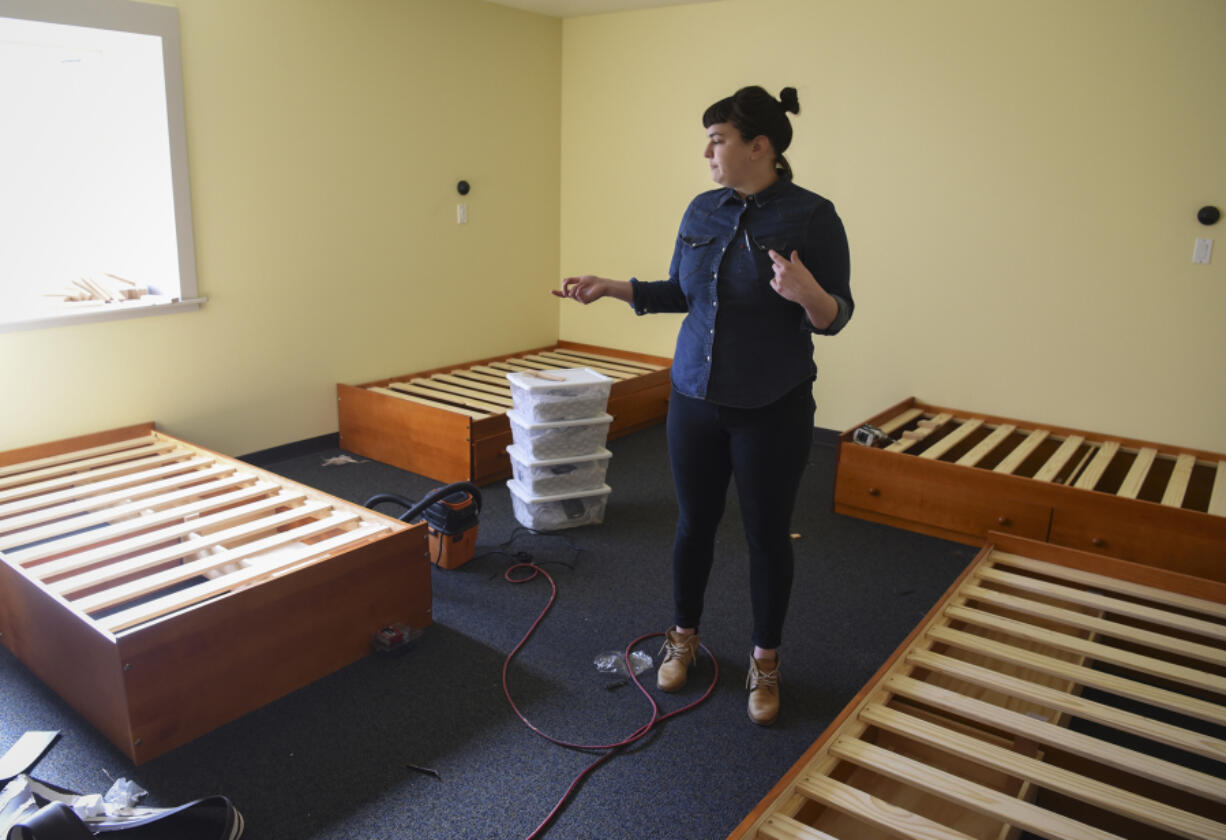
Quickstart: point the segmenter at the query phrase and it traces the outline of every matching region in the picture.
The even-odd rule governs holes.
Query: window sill
[[[175,313],[199,309],[207,300],[204,296],[167,303],[148,304],[139,302],[104,304],[60,314],[43,314],[0,322],[0,333],[37,329]]]

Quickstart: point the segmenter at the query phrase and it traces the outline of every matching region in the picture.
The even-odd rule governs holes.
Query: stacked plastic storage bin
[[[612,453],[605,446],[612,417],[605,411],[613,380],[587,367],[507,374],[515,407],[507,412],[514,444],[507,448],[514,477],[507,482],[517,520],[524,526],[541,532],[601,523],[611,489],[604,481]]]

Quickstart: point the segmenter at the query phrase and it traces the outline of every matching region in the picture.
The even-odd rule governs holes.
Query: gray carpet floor
[[[517,705],[534,726],[560,740],[588,744],[619,742],[651,719],[651,705],[632,684],[596,668],[596,658],[665,628],[671,616],[670,549],[675,510],[662,426],[611,441],[610,495],[604,523],[543,535],[526,532],[516,523],[505,484],[487,485],[474,561],[454,570],[432,570],[434,624],[409,649],[392,656],[371,656],[137,768],[0,647],[0,753],[28,729],[57,729],[63,735],[33,771],[36,777],[83,792],[104,792],[115,778],[128,776],[150,792],[145,804],[173,805],[218,792],[231,798],[247,819],[247,837],[261,840],[351,838],[523,838],[539,826],[575,778],[600,754],[559,747],[531,732],[512,711],[502,691],[502,664],[550,599],[545,578],[514,585],[503,577],[510,565],[529,559],[547,571],[557,585],[557,602],[509,668],[508,685]],[[665,722],[600,766],[582,783],[543,836],[554,838],[644,838],[688,840],[725,837],[822,732],[975,555],[976,549],[833,514],[831,509],[837,452],[818,435],[795,514],[796,580],[783,649],[782,717],[771,729],[754,726],[746,717],[744,684],[750,641],[747,572],[735,488],[721,529],[701,637],[718,662],[718,682],[705,704]],[[325,447],[260,465],[356,503],[382,492],[419,498],[440,483],[375,462],[325,463],[343,452]],[[717,666],[704,659],[678,696],[655,692],[653,671],[642,675],[663,714],[693,701],[709,687]],[[654,656],[661,640],[653,637],[640,647]]]

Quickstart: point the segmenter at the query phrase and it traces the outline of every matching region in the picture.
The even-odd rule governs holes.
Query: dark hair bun
[[[779,98],[781,104],[785,111],[795,114],[799,114],[800,109],[797,91],[795,87],[786,87],[781,92]]]

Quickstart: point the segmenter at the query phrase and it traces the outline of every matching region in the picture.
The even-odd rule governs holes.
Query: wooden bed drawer
[[[1141,562],[1160,562],[1172,552],[1187,572],[1226,582],[1226,455],[975,413],[926,404],[911,398],[867,420],[894,440],[868,445],[855,442],[855,428],[841,435],[835,493],[835,511],[966,543],[981,544],[989,530],[1005,531]]]
[[[511,464],[505,448],[512,443],[512,431],[504,412],[513,405],[506,372],[588,366],[614,379],[606,409],[613,417],[608,436],[612,439],[664,421],[671,387],[668,358],[561,341],[553,346],[355,385],[338,384],[338,416],[341,448],[444,482],[467,480],[483,484],[511,476]]]
[[[925,532],[931,535],[966,542],[975,535],[997,530],[1037,539],[1046,539],[1052,514],[1051,506],[1007,492],[985,493],[982,487],[966,481],[964,471],[951,465],[919,463],[915,460],[892,457],[878,450],[858,447],[841,453],[835,500],[837,512]]]
[[[425,526],[404,523],[156,431],[151,423],[0,453],[0,642],[135,763],[142,763],[369,654],[375,631],[394,622],[422,629],[431,623],[431,590]]]
[[[1219,527],[1208,517],[1187,512],[1165,510],[1149,505],[1135,505],[1123,500],[1096,497],[1086,499],[1064,499],[1054,512],[1049,540],[1054,543],[1123,559],[1144,562],[1147,558],[1159,560],[1163,566],[1183,573],[1214,580],[1226,580],[1226,542]]]

